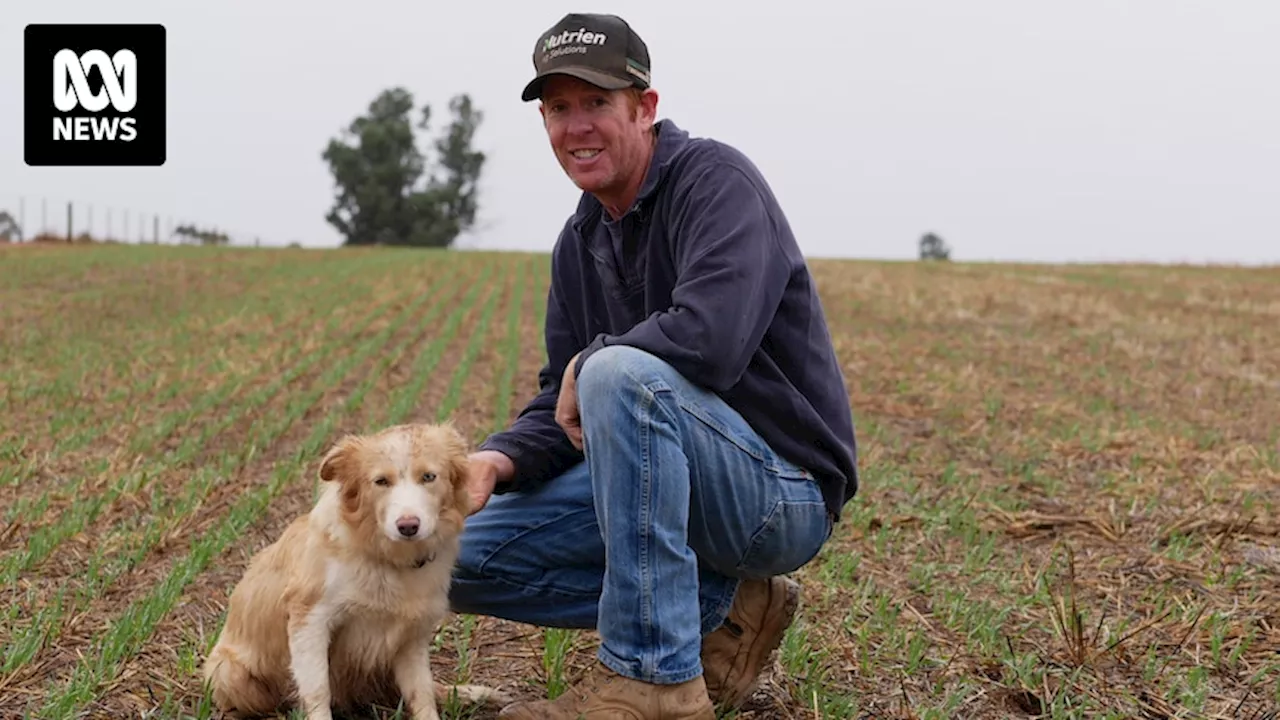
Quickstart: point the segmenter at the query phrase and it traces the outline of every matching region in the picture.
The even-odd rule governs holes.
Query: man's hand
[[[514,465],[509,457],[500,452],[492,450],[483,450],[472,453],[468,456],[469,470],[466,486],[469,502],[468,515],[472,515],[484,507],[491,496],[496,485],[510,480],[514,477]]]
[[[563,375],[555,413],[555,418],[557,422],[564,430],[573,446],[580,451],[583,449],[583,441],[574,371],[579,354],[574,355],[569,361]]]

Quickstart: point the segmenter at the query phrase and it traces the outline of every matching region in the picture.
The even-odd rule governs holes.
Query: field
[[[862,490],[822,554],[800,572],[805,602],[767,680],[739,718],[1276,718],[1280,696],[1280,270],[843,262],[814,260],[813,265],[846,374],[861,443]],[[399,421],[452,419],[476,441],[507,423],[537,388],[547,257],[517,254],[84,246],[0,250],[0,717],[211,717],[200,691],[197,669],[220,624],[225,598],[253,553],[312,501],[318,457],[338,435]],[[551,631],[464,615],[442,628],[434,664],[438,676],[492,682],[524,696],[559,693],[593,657],[592,632]]]

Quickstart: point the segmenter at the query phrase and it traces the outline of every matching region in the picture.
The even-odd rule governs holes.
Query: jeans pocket
[[[814,475],[809,471],[783,458],[773,451],[761,437],[733,410],[726,405],[719,408],[722,414],[733,417],[732,423],[728,418],[719,416],[700,404],[680,398],[679,402],[683,409],[720,437],[759,463],[764,470],[784,480],[815,480]]]
[[[821,550],[832,530],[831,520],[825,504],[820,500],[794,500],[782,499],[776,503],[763,524],[752,535],[736,569],[739,576],[761,578],[793,572],[811,561]]]
[[[791,481],[802,481],[814,483],[816,488],[816,478],[810,471],[778,456],[774,455],[772,461],[769,466],[769,470],[775,475],[781,479]]]

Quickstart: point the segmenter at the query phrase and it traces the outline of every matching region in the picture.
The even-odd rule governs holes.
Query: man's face
[[[638,189],[647,166],[651,144],[650,133],[656,113],[657,93],[647,88],[636,100],[625,91],[608,91],[569,76],[554,76],[544,83],[541,110],[551,144],[558,161],[570,178],[580,189],[602,197],[624,196]]]

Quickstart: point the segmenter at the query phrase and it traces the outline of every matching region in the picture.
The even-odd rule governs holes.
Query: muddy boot
[[[677,685],[658,685],[641,682],[620,675],[597,661],[592,670],[579,684],[569,688],[553,701],[547,700],[520,702],[507,706],[498,716],[500,720],[710,720],[715,720],[714,708],[707,694],[705,684],[701,676]]]
[[[716,705],[724,709],[739,708],[756,688],[760,674],[794,619],[799,603],[800,585],[793,580],[779,576],[763,580],[748,580],[741,582],[728,615],[722,626],[705,637],[702,646],[701,660],[709,696]]]

